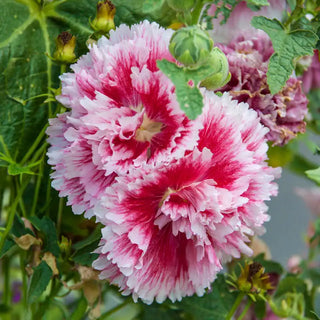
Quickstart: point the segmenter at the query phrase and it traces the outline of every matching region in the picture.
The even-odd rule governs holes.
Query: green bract
[[[177,0],[167,0],[168,5],[173,9],[177,11],[182,11],[189,10],[194,7],[195,3],[195,0],[183,0],[185,1]]]
[[[213,47],[213,41],[205,31],[196,26],[192,26],[180,29],[175,32],[170,40],[169,49],[174,58],[178,61],[186,66],[193,67],[199,66],[204,63],[207,59]]]
[[[97,14],[95,18],[91,23],[91,27],[97,32],[104,34],[109,32],[111,29],[115,29],[114,17],[115,15],[116,9],[114,5],[108,0],[103,0],[105,1],[99,1],[97,5]]]
[[[229,72],[229,66],[227,58],[225,55],[219,48],[215,47],[210,54],[206,63],[211,68],[214,70],[212,74],[207,78],[203,80],[200,84],[201,87],[205,87],[209,90],[214,90],[219,88],[223,86],[230,80],[231,76]]]

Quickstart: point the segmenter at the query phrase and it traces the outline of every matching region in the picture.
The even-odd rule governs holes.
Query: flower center
[[[143,118],[143,120],[141,126],[136,130],[135,137],[136,140],[142,142],[150,142],[153,136],[161,131],[162,126],[162,122],[157,122],[152,120],[147,117],[146,113],[144,113]]]

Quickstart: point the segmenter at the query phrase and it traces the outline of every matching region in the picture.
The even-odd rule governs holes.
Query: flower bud
[[[229,72],[229,66],[227,58],[223,52],[219,48],[215,47],[210,54],[206,63],[212,68],[213,72],[209,77],[203,80],[200,84],[201,87],[205,87],[209,90],[214,90],[224,86],[230,80],[231,76]]]
[[[189,27],[183,28],[176,31],[171,38],[169,46],[169,50],[175,59],[186,66],[192,67],[196,67],[204,63],[207,59],[213,47],[213,41],[206,32],[202,30],[196,26],[191,26]]]
[[[183,0],[185,1],[177,0],[167,0],[167,3],[173,10],[178,11],[184,11],[189,10],[193,8],[195,4],[195,0]]]
[[[97,14],[93,21],[90,23],[92,28],[94,31],[99,33],[104,34],[108,33],[111,29],[115,29],[114,18],[116,10],[115,6],[108,0],[102,0],[104,1],[99,1],[97,5]]]
[[[75,62],[76,58],[74,51],[76,43],[76,39],[73,35],[68,32],[63,32],[59,34],[59,35],[56,39],[56,50],[54,53],[53,58],[58,62],[69,64]]]

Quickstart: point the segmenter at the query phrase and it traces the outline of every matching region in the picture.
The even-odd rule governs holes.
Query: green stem
[[[25,218],[27,217],[26,212],[25,206],[23,200],[21,196],[19,199],[19,206],[21,210],[23,217]],[[17,179],[15,179],[16,190],[19,190],[20,188],[19,183]]]
[[[57,233],[59,239],[61,227],[62,216],[64,205],[64,198],[60,198],[59,201],[58,211],[57,222]]]
[[[28,310],[27,295],[27,287],[28,289],[27,278],[25,268],[25,262],[26,252],[22,251],[20,254],[20,267],[22,278],[22,300],[24,308],[24,310]]]
[[[41,184],[41,182],[43,175],[43,169],[44,163],[43,165],[44,159],[44,154],[43,154],[39,169],[39,173],[37,177],[36,183],[33,200],[32,206],[31,210],[30,215],[31,216],[35,215],[36,208],[38,201]]]
[[[41,131],[32,145],[21,161],[20,164],[23,165],[30,157],[34,152],[45,135],[45,131],[46,131],[48,125],[46,124]]]
[[[197,25],[199,23],[199,19],[204,5],[204,1],[200,0],[198,0],[196,5],[192,11],[192,25]]]
[[[305,0],[297,0],[297,2],[295,8],[288,19],[287,20],[284,24],[285,29],[286,28],[296,19],[299,14],[299,11],[303,10],[303,5]]]
[[[24,182],[20,187],[15,198],[9,211],[7,221],[7,225],[0,241],[0,252],[2,251],[5,241],[12,227],[17,206],[24,191],[28,184],[30,180],[30,178],[29,178],[24,181]]]
[[[101,320],[106,319],[111,315],[115,313],[127,305],[131,303],[132,303],[132,302],[131,298],[126,299],[123,303],[122,303],[114,308],[108,311],[99,317],[98,320]]]
[[[238,318],[238,320],[242,320],[246,314],[250,307],[252,303],[252,300],[250,299],[249,298],[245,307],[242,312]]]
[[[3,303],[6,305],[9,305],[10,303],[10,295],[11,291],[10,286],[10,260],[7,258],[9,257],[4,257],[2,267],[3,265],[4,281],[3,299]]]
[[[238,308],[243,299],[245,295],[245,293],[241,292],[240,291],[232,307],[226,317],[226,320],[231,320],[232,318],[232,317]]]

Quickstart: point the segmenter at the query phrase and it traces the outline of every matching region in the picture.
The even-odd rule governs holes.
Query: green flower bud
[[[230,81],[231,75],[229,72],[229,66],[227,58],[223,52],[219,48],[215,47],[210,54],[206,63],[213,70],[212,75],[202,81],[200,84],[201,87],[205,87],[209,90],[214,90],[224,86],[224,85]]]
[[[73,35],[68,32],[63,32],[59,34],[59,35],[56,39],[56,49],[53,55],[54,60],[61,63],[68,64],[75,62],[76,58],[74,51],[76,43],[76,39]]]
[[[167,0],[168,5],[174,10],[179,11],[184,11],[189,10],[193,8],[195,4],[195,0],[182,0],[184,1],[178,0]]]
[[[282,295],[274,300],[270,300],[269,303],[271,308],[274,313],[282,318],[292,317],[301,319],[300,318],[304,315],[305,309],[305,302],[303,294],[301,293],[286,292],[284,295]]]
[[[116,10],[115,6],[108,0],[102,0],[104,1],[99,1],[97,5],[97,14],[95,18],[92,22],[90,22],[91,26],[94,31],[99,33],[104,34],[108,33],[111,29],[115,29],[114,18]]]
[[[171,38],[169,46],[169,50],[175,59],[186,66],[192,67],[196,67],[204,63],[207,59],[213,47],[213,41],[205,31],[196,26],[189,26],[191,27],[182,28],[176,31]]]

